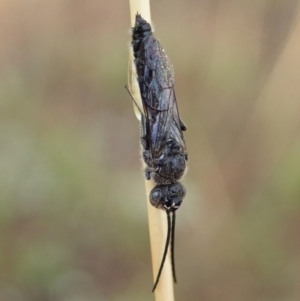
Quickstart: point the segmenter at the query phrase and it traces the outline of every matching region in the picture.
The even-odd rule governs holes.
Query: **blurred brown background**
[[[0,301],[48,301],[151,300],[152,274],[143,179],[139,154],[139,131],[130,98],[124,88],[127,78],[127,69],[130,21],[128,1],[22,0],[0,0],[0,246]],[[300,50],[300,27],[297,0],[223,1],[217,0],[151,1],[152,17],[158,37],[175,66],[176,92],[181,115],[188,127],[186,138],[189,155],[189,171],[183,182],[187,189],[187,196],[178,213],[176,248],[178,283],[175,288],[176,300],[269,301],[295,301],[300,299]]]

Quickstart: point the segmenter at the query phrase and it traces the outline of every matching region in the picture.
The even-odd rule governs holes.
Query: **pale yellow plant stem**
[[[153,283],[156,279],[159,268],[162,258],[167,235],[167,218],[166,213],[162,210],[154,208],[149,201],[149,195],[151,190],[155,185],[153,181],[145,180],[146,192],[146,198],[148,211],[148,215],[151,249],[153,273]],[[159,283],[154,293],[156,301],[174,301],[173,280],[169,251],[160,279]],[[128,87],[133,97],[139,106],[141,111],[143,111],[141,103],[141,100],[136,71],[134,64],[132,50],[130,50],[128,70]],[[135,23],[135,17],[138,12],[141,16],[151,24],[150,4],[148,0],[129,0],[130,4],[131,26],[133,27]],[[135,116],[140,120],[141,118],[140,113],[135,104],[134,105]],[[149,292],[150,292],[153,284],[149,282]]]

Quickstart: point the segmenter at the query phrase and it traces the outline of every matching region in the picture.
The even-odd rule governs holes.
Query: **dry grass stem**
[[[148,212],[148,216],[151,248],[153,272],[153,278],[155,282],[161,261],[167,235],[167,220],[166,213],[162,210],[158,210],[151,205],[149,201],[149,196],[150,192],[155,185],[152,181],[145,180],[146,192],[146,197]],[[160,278],[159,283],[154,293],[156,301],[173,301],[174,299],[173,285],[172,272],[169,253],[168,255]],[[133,60],[133,54],[130,50],[128,70],[128,87],[134,99],[141,109],[142,108],[139,88],[137,80],[137,76]],[[144,19],[151,23],[150,5],[148,0],[130,0],[131,27],[133,27],[135,23],[135,17],[137,12],[141,14]],[[140,120],[140,113],[135,104],[133,104],[136,117]],[[151,287],[149,283],[149,292]]]

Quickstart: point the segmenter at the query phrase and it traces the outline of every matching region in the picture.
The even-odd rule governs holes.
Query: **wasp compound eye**
[[[161,205],[163,198],[164,193],[163,192],[161,188],[160,187],[156,187],[158,188],[155,188],[151,191],[150,196],[150,203],[155,207],[159,207]]]
[[[168,196],[172,198],[178,197],[183,198],[185,197],[186,193],[186,191],[184,187],[179,183],[173,183],[175,184],[171,185],[168,191]]]

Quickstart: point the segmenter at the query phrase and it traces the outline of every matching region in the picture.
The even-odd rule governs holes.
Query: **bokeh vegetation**
[[[0,301],[45,301],[154,300],[151,292],[152,280],[144,188],[139,152],[139,128],[126,90],[129,35],[129,10],[127,1],[26,0],[1,0],[0,5],[0,182]],[[295,301],[300,299],[300,85],[300,38],[298,0],[222,1],[216,0],[188,1],[151,1],[152,16],[158,37],[175,66],[176,92],[181,115],[188,127],[186,138],[189,155],[189,171],[184,181],[188,194],[178,214],[176,249],[178,284],[176,288],[176,300],[269,301]]]

